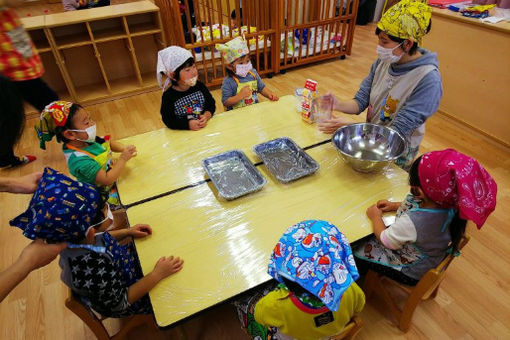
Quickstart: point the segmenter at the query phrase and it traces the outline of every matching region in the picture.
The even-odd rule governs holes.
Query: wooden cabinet
[[[165,38],[161,26],[161,21],[158,7],[148,1],[130,3],[79,11],[61,13],[22,19],[25,28],[32,39],[40,55],[46,71],[43,78],[62,98],[83,104],[92,104],[124,96],[151,90],[157,87],[156,74],[157,52],[166,46]]]

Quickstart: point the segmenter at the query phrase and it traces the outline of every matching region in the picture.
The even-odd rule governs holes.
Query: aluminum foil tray
[[[210,157],[203,160],[203,166],[209,177],[217,189],[220,196],[228,200],[232,200],[237,198],[259,190],[265,185],[267,181],[251,162],[243,152],[239,150],[233,150]]]
[[[296,145],[290,138],[284,137],[266,142],[255,146],[254,149],[255,153],[260,157],[268,169],[278,180],[284,183],[287,183],[312,174],[316,172],[319,168],[319,164],[303,150]]]

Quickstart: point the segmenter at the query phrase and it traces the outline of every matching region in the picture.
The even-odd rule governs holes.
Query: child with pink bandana
[[[358,268],[361,273],[371,269],[403,284],[416,285],[423,275],[429,270],[436,267],[449,252],[458,252],[458,244],[465,232],[467,220],[471,220],[480,229],[496,205],[497,185],[491,176],[476,160],[452,149],[427,153],[415,160],[409,172],[410,193],[403,202],[393,202],[381,200],[367,209],[367,215],[372,223],[375,236],[357,247],[354,251]],[[395,223],[386,228],[382,219],[382,213],[397,210]]]

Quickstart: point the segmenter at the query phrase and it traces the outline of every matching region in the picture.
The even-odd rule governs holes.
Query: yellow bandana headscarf
[[[431,18],[432,8],[424,3],[414,0],[402,0],[384,13],[377,25],[377,27],[389,35],[403,39],[408,39],[416,42],[421,46],[422,39],[425,34]]]

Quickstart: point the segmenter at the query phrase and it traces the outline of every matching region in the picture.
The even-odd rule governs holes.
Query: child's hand
[[[136,147],[135,147],[132,145],[127,145],[124,150],[121,154],[120,158],[127,162],[129,160],[137,155]]]
[[[374,220],[372,219],[382,218],[382,212],[375,204],[371,206],[366,210],[366,213],[369,219]]]
[[[200,116],[199,120],[198,118],[200,128],[204,128],[207,124],[208,120],[212,117],[211,113],[207,111],[208,112],[206,112]]]
[[[145,224],[137,224],[129,229],[129,235],[133,237],[134,238],[142,238],[152,234],[152,230],[150,226]]]
[[[200,121],[201,120],[195,119],[188,121],[189,125],[189,129],[195,131],[196,131],[200,130],[203,126]]]
[[[159,281],[181,270],[183,265],[183,261],[178,257],[168,256],[170,257],[161,257],[156,264],[152,272]]]
[[[252,95],[252,91],[250,87],[248,86],[244,86],[240,93],[242,97],[242,99],[246,98],[250,98]]]
[[[276,94],[272,93],[270,93],[268,97],[268,99],[270,99],[272,101],[278,101],[279,99],[279,98]]]
[[[396,211],[394,202],[391,202],[387,200],[379,200],[376,204],[377,208],[384,212]],[[397,208],[398,210],[398,207]]]

